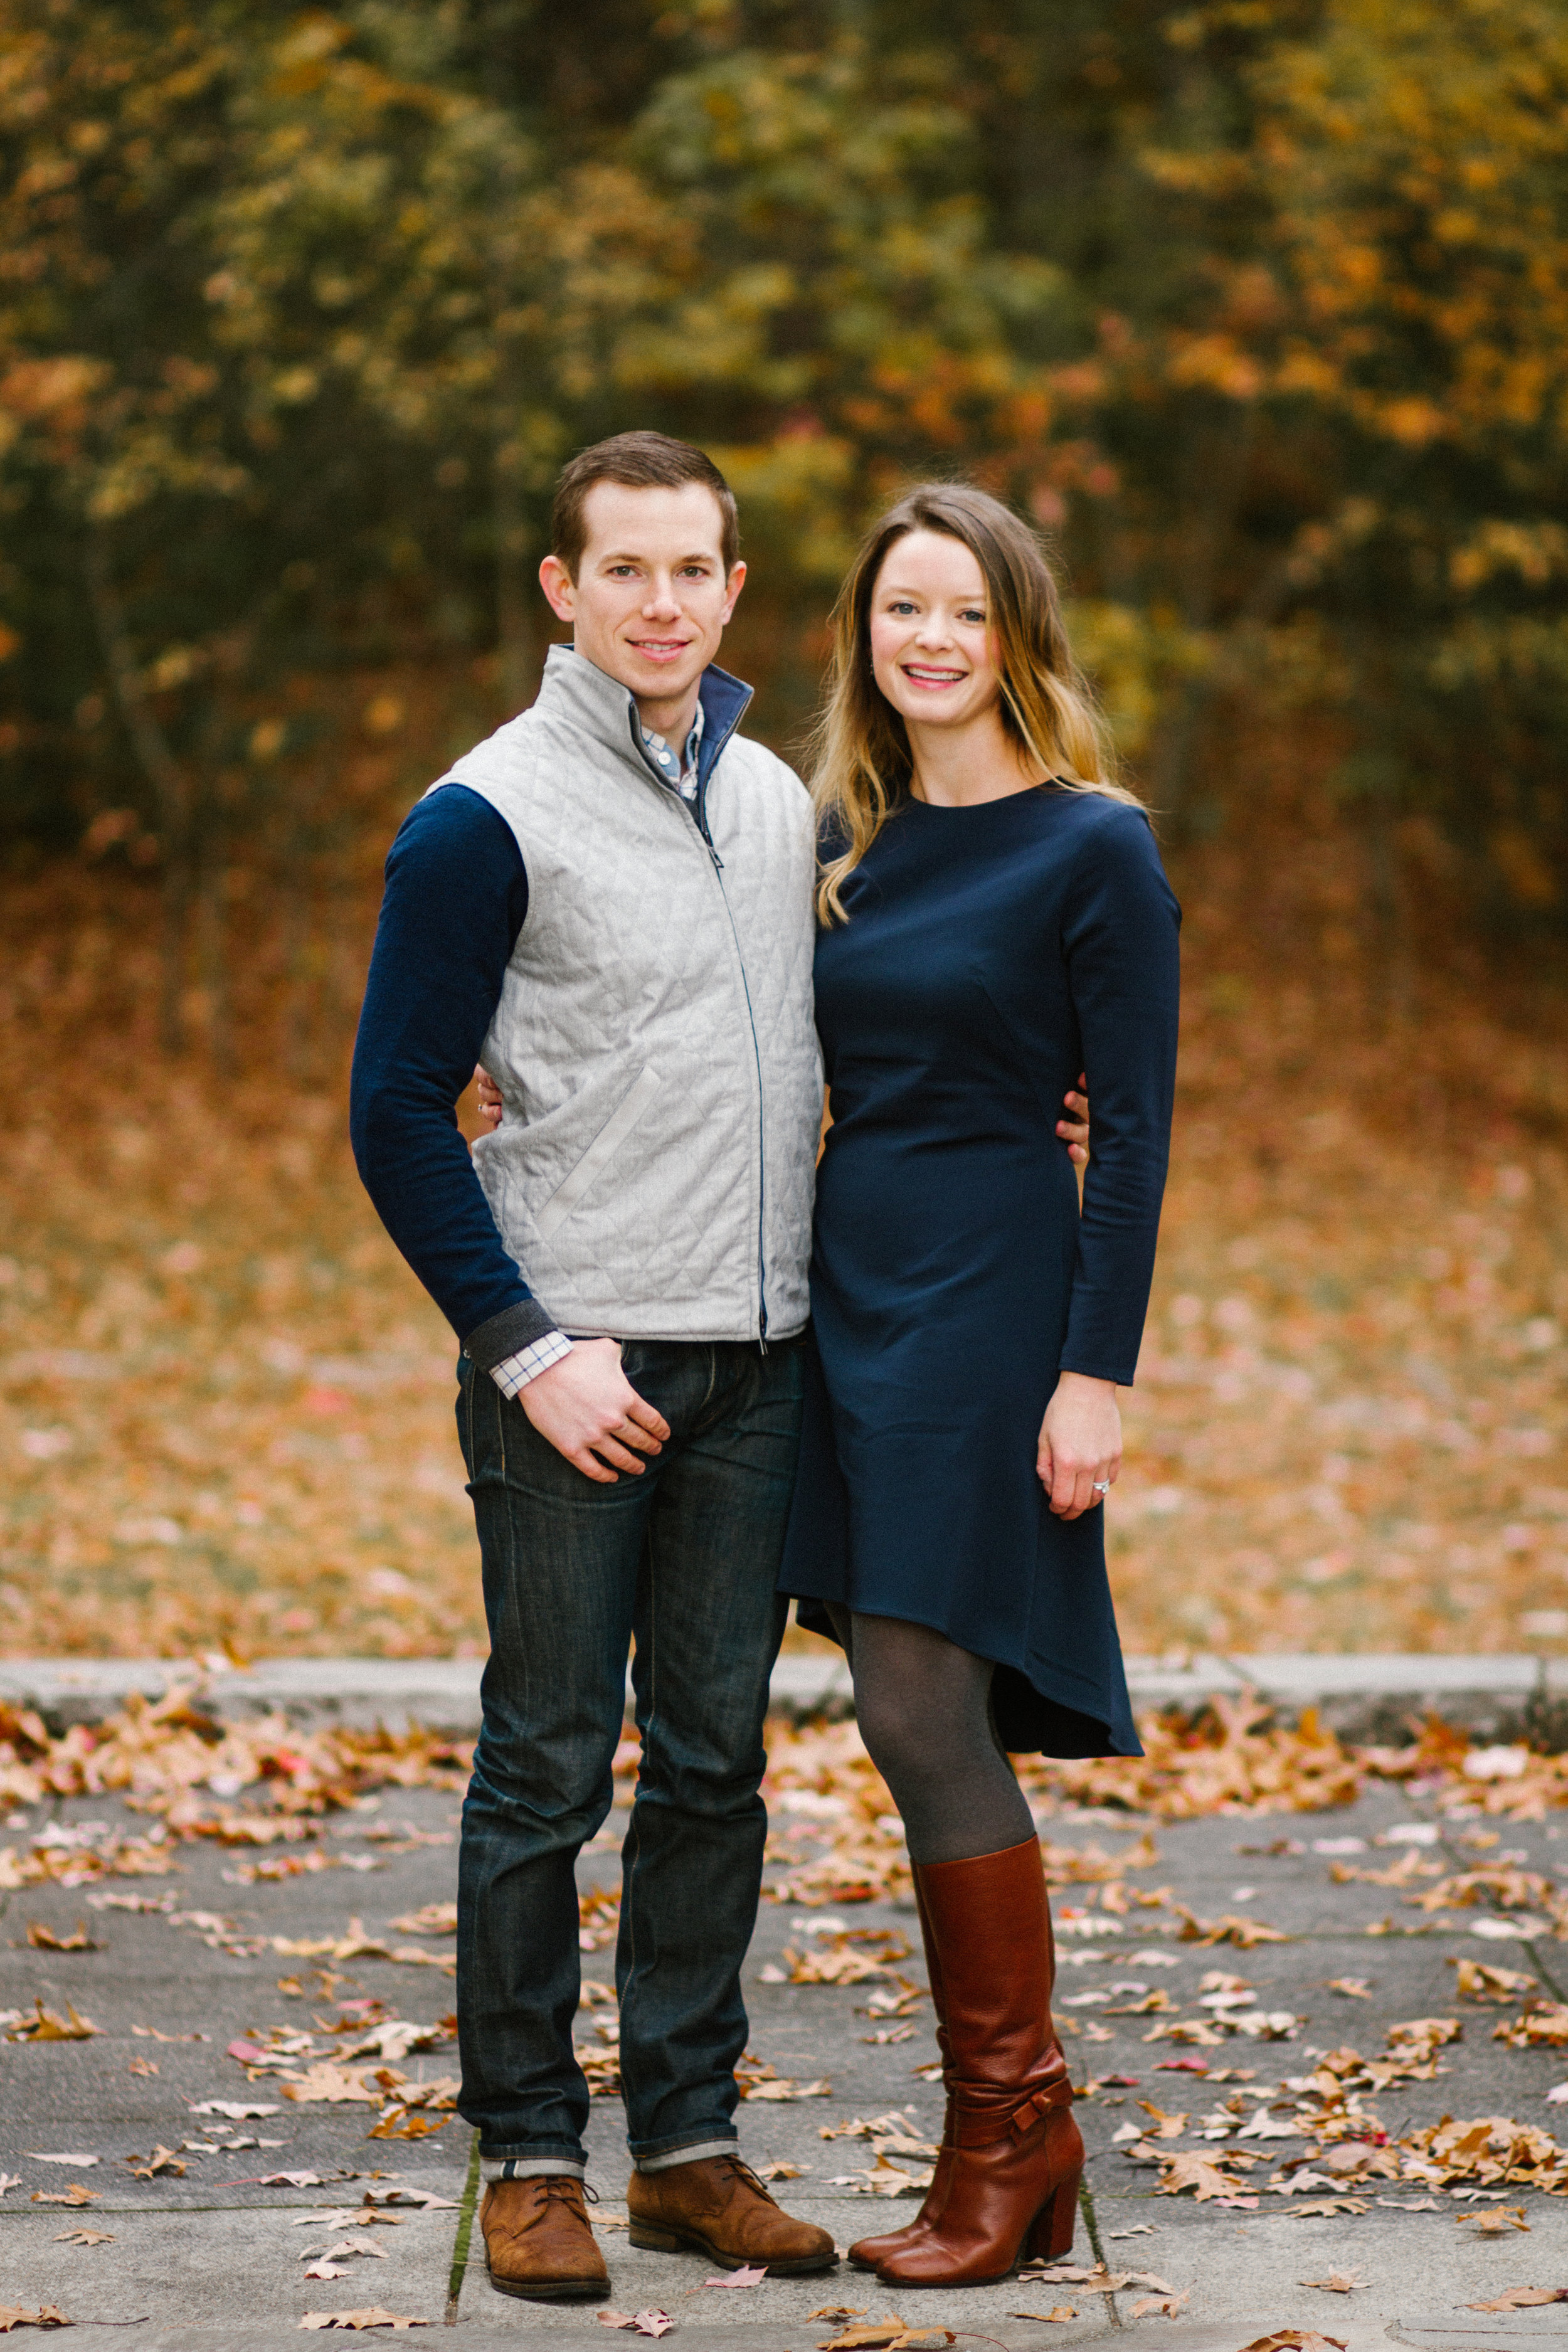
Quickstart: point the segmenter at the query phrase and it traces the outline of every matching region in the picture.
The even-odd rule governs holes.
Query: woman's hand
[[[1063,1098],[1071,1117],[1057,1123],[1056,1133],[1067,1143],[1069,1159],[1079,1170],[1088,1164],[1089,1130],[1086,1073],[1080,1073],[1077,1091],[1069,1090]]]
[[[479,1115],[493,1131],[501,1122],[503,1111],[503,1097],[497,1085],[481,1066],[477,1066],[474,1075]],[[1058,1134],[1064,1131],[1058,1127]]]
[[[1123,1449],[1115,1383],[1065,1370],[1062,1374],[1044,1416],[1037,1447],[1037,1472],[1047,1494],[1052,1513],[1070,1521],[1100,1503],[1118,1475]]]

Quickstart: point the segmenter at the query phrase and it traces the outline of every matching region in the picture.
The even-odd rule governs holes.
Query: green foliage
[[[0,825],[68,842],[107,806],[132,806],[177,915],[236,829],[270,830],[283,849],[320,824],[346,667],[498,648],[506,693],[525,694],[538,659],[536,570],[552,476],[565,452],[636,422],[702,439],[734,478],[788,677],[808,677],[822,614],[859,527],[899,481],[920,471],[971,470],[1037,514],[1063,551],[1084,647],[1124,743],[1173,826],[1201,824],[1203,751],[1237,695],[1330,717],[1349,745],[1343,802],[1377,829],[1435,817],[1467,846],[1483,900],[1551,922],[1568,910],[1568,799],[1557,780],[1568,719],[1568,20],[1553,0],[346,0],[290,14],[251,0],[0,0]]]

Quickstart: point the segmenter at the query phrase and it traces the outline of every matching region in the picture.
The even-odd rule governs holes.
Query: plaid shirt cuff
[[[489,1375],[506,1399],[514,1400],[521,1390],[571,1352],[573,1344],[563,1332],[554,1330],[489,1368]]]

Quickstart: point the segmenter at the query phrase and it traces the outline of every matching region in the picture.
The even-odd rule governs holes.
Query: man
[[[763,1720],[784,1613],[774,1589],[794,1475],[821,1071],[811,1007],[813,825],[807,795],[789,768],[736,731],[751,692],[712,663],[744,580],[732,493],[703,453],[658,434],[627,433],[582,454],[562,474],[541,585],[574,644],[552,648],[537,703],[462,759],[413,812],[394,844],[353,1066],[353,1136],[361,1174],[390,1232],[462,1339],[458,1421],[480,1538],[491,1653],[460,1851],[458,1990],[465,2117],[479,2128],[486,2191],[480,2216],[492,2285],[529,2298],[601,2294],[608,2277],[583,2205],[587,2088],[570,2041],[580,1989],[574,1859],[609,1811],[629,1644],[642,1760],[626,1842],[617,1958],[632,2243],[800,2273],[832,2264],[830,2235],[785,2215],[737,2156],[734,2069],[747,2035],[739,1974],[755,1917],[764,1840]],[[478,1055],[501,1092],[506,1118],[468,1154],[452,1112]]]

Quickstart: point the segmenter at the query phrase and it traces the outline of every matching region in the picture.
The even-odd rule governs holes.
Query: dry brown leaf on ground
[[[1350,2196],[1332,2196],[1303,2200],[1284,2209],[1293,2218],[1332,2218],[1344,2214],[1359,2217],[1364,2215],[1370,2209],[1367,2200]]]
[[[628,2330],[650,2337],[659,2337],[671,2329],[675,2324],[668,2314],[658,2309],[650,2309],[628,2315],[607,2310],[596,2314],[599,2323],[613,2328]]]
[[[56,2234],[55,2242],[88,2247],[114,2242],[114,2234],[98,2231],[86,2228],[79,2228]]]
[[[1180,2315],[1190,2298],[1190,2291],[1144,2296],[1132,2305],[1131,2315],[1135,2319],[1155,2315],[1174,2319]]]
[[[1568,2194],[1568,2151],[1544,2131],[1510,2117],[1498,2116],[1468,2119],[1443,2118],[1437,2125],[1404,2135],[1398,2144],[1405,2157],[1405,2178],[1437,2189],[1468,2182],[1482,2188],[1517,2185],[1560,2195]]]
[[[1220,2167],[1222,2162],[1234,2159],[1211,2159],[1194,2152],[1180,2152],[1166,2159],[1155,2193],[1173,2196],[1191,2189],[1199,2203],[1216,2197],[1234,2197],[1244,2184]]]
[[[1239,2348],[1239,2352],[1347,2352],[1347,2340],[1325,2336],[1314,2330],[1291,2327],[1280,2330],[1255,2339]]]
[[[391,1920],[390,1926],[398,1932],[434,1936],[456,1935],[457,1929],[457,1905],[455,1901],[428,1903],[414,1912]]]
[[[380,2105],[382,2092],[366,2084],[360,2072],[353,2072],[325,2060],[310,2066],[301,2074],[286,2075],[280,2083],[284,2098],[296,2103],[357,2104]]]
[[[80,2183],[72,2183],[64,2192],[34,2192],[31,2201],[46,2205],[57,2205],[71,2208],[79,2208],[100,2200],[102,2192],[90,2191]]]
[[[742,2263],[731,2273],[710,2278],[702,2283],[703,2287],[742,2290],[754,2288],[762,2284],[767,2276],[766,2264],[759,2266]]]
[[[805,2083],[777,2076],[770,2067],[765,2074],[737,2072],[742,2099],[748,2102],[782,2103],[832,2095],[832,2084],[826,2078],[819,2078]]]
[[[882,2322],[847,2328],[819,2345],[818,2352],[924,2352],[954,2342],[954,2332],[940,2327],[931,2328],[910,2325],[889,2314]]]
[[[33,1948],[61,1953],[96,1951],[103,1948],[89,1935],[85,1922],[79,1922],[75,1931],[63,1936],[42,1923],[28,1922],[26,1933],[26,1943]]]
[[[1313,2280],[1303,2280],[1298,2283],[1302,2286],[1346,2294],[1366,2287],[1367,2283],[1352,2273],[1343,2273],[1331,2269],[1323,2278]]]
[[[760,2179],[768,2182],[798,2179],[812,2168],[781,2160],[775,2160],[755,2168]],[[820,2317],[825,2315],[817,2314],[811,2316]]]
[[[1449,1956],[1447,1963],[1457,1969],[1456,1989],[1460,1997],[1505,2002],[1526,1996],[1539,1990],[1538,1979],[1524,1972],[1505,1969],[1462,1957]]]
[[[308,2313],[298,2323],[302,2330],[338,2329],[361,2331],[384,2328],[397,2331],[436,2324],[424,2318],[396,2315],[377,2306],[342,2313]]]
[[[1069,2305],[1061,2305],[1046,2312],[1016,2311],[1008,2315],[1011,2318],[1048,2323],[1065,2323],[1079,2316],[1076,2308]]]
[[[183,2179],[187,2168],[175,2151],[159,2144],[143,2165],[133,2158],[130,2159],[135,2179],[151,2179],[164,2174]]]
[[[1465,2308],[1489,2314],[1503,2313],[1518,2309],[1541,2307],[1558,2303],[1568,2303],[1568,2287],[1547,2289],[1521,2286],[1510,2289],[1493,2300],[1468,2305]]]
[[[1266,1924],[1240,1915],[1225,1915],[1213,1921],[1200,1919],[1181,1905],[1172,1906],[1182,1924],[1179,1940],[1213,1947],[1226,1942],[1244,1950],[1260,1944],[1290,1940],[1286,1933]]]
[[[1507,2236],[1510,2230],[1528,2234],[1530,2226],[1524,2217],[1525,2208],[1493,2207],[1485,2210],[1474,2210],[1455,2217],[1457,2224],[1474,2223],[1478,2235],[1490,2237]]]
[[[50,2305],[30,2311],[23,2307],[0,2305],[0,2333],[10,2332],[19,2326],[47,2328],[66,2327],[73,2325],[57,2305]]]
[[[388,2140],[395,2139],[416,2140],[437,2135],[444,2128],[449,2116],[444,2113],[433,2114],[403,2106],[396,2106],[385,2112],[366,2136],[369,2139]]]
[[[1344,1997],[1357,1999],[1370,1999],[1373,1997],[1372,1988],[1367,1979],[1357,1978],[1346,1977],[1327,1981],[1326,1989]]]
[[[8,2029],[7,2039],[16,2042],[26,2041],[37,2042],[87,2040],[98,2034],[100,2031],[92,2021],[79,2014],[70,2003],[67,2002],[67,2015],[62,2018],[47,2008],[41,1997],[37,1997],[35,2003],[37,2014],[33,2019],[26,2019]]]
[[[1518,2021],[1500,2022],[1494,2029],[1493,2039],[1515,2048],[1568,2048],[1568,2005],[1536,2000],[1530,2002]]]

